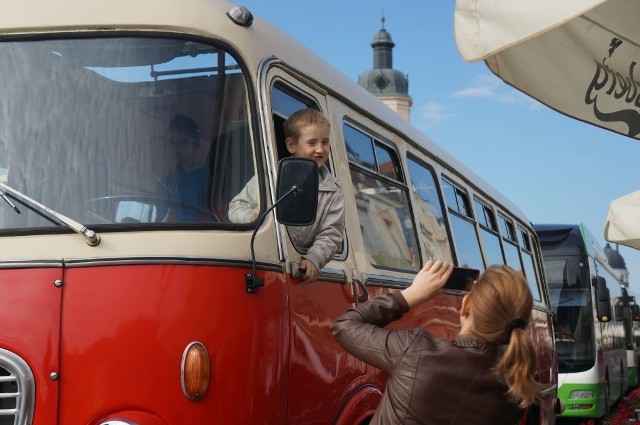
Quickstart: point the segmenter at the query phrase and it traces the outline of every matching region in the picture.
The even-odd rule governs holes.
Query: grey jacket
[[[506,397],[507,388],[490,371],[497,358],[497,350],[486,345],[481,338],[474,335],[460,335],[450,342],[434,336],[422,329],[400,330],[388,330],[383,328],[389,323],[400,318],[409,308],[399,290],[375,298],[346,311],[332,326],[333,334],[346,351],[363,361],[387,372],[389,376],[382,400],[372,420],[370,425],[417,424],[440,425],[516,425],[523,412]]]
[[[308,226],[288,226],[287,229],[292,242],[298,251],[303,253],[303,257],[312,262],[318,270],[324,267],[340,249],[342,243],[345,225],[344,212],[344,198],[342,188],[336,179],[324,165],[319,171],[320,175],[318,201],[316,217],[314,223]],[[234,197],[230,203],[229,212],[229,219],[236,223],[246,223],[253,220],[252,213],[258,206],[259,193],[257,176],[254,176],[240,193]]]

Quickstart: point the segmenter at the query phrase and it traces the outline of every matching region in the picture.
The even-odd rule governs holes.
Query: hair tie
[[[525,321],[519,318],[517,319],[512,320],[505,325],[504,332],[508,339],[510,338],[512,332],[515,328],[519,328],[524,329],[525,327]]]

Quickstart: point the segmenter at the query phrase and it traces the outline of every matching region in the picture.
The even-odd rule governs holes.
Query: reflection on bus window
[[[352,183],[354,190],[359,220],[365,247],[372,265],[380,267],[415,271],[420,268],[421,261],[417,245],[413,218],[409,206],[407,186],[397,179],[389,178],[389,174],[400,173],[399,160],[395,152],[384,146],[378,141],[363,132],[345,123],[343,130],[349,157]],[[377,158],[374,152],[385,153]],[[378,162],[384,159],[384,163]]]
[[[403,182],[403,177],[401,172],[399,168],[399,163],[393,159],[395,155],[392,150],[387,147],[383,146],[377,143],[375,147],[376,160],[378,167],[378,172],[381,174],[397,181]]]
[[[460,189],[456,187],[448,181],[443,179],[442,184],[443,191],[447,204],[456,253],[458,265],[464,267],[474,268],[483,271],[485,267],[473,217],[468,196]]]
[[[436,186],[436,181],[432,171],[415,160],[409,157],[407,161],[408,167],[408,172],[412,182],[411,187],[414,198],[418,200],[415,206],[416,214],[416,221],[421,239],[421,245],[426,259],[440,259],[451,262],[452,260],[451,249],[444,216],[443,207],[439,198]]]
[[[514,225],[511,219],[507,218],[503,214],[498,214],[499,227],[502,235],[503,244],[507,265],[517,270],[522,270],[522,267]]]
[[[208,225],[227,221],[228,202],[240,189],[245,177],[255,174],[255,162],[250,132],[246,83],[239,65],[231,54],[215,46],[181,39],[124,37],[106,38],[14,41],[0,44],[0,72],[4,88],[0,109],[3,125],[0,129],[0,179],[20,192],[86,225],[99,226],[177,224]],[[0,229],[48,227],[55,224],[27,207],[23,207],[24,214],[4,214]],[[169,122],[177,116],[185,116],[195,124],[188,129],[175,135]]]
[[[523,266],[523,271],[533,296],[534,300],[541,301],[541,296],[537,277],[535,270],[534,255],[531,248],[530,235],[526,230],[519,226],[518,227],[520,238],[521,257]]]
[[[348,156],[348,160],[365,168],[373,170],[377,170],[373,145],[370,137],[350,126],[346,125],[343,128],[344,135]]]
[[[482,242],[483,250],[485,257],[485,261],[488,266],[495,265],[504,265],[504,260],[495,215],[492,208],[488,205],[474,198],[475,207],[478,223],[480,226],[480,234]]]

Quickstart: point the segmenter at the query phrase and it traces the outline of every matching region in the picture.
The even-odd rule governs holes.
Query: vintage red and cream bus
[[[530,331],[538,354],[538,378],[547,388],[544,398],[523,417],[522,424],[554,424],[557,374],[551,314],[537,238],[525,215],[484,181],[380,101],[273,26],[240,7],[222,0],[70,0],[60,1],[26,0],[4,5],[0,20],[0,258],[0,425],[50,425],[367,424],[384,390],[385,375],[345,353],[331,336],[330,325],[346,308],[382,293],[407,286],[422,263],[434,257],[481,270],[494,263],[511,265],[524,271],[536,299]],[[282,123],[292,112],[303,107],[318,108],[331,122],[332,150],[329,167],[344,189],[346,230],[340,251],[321,271],[315,283],[302,283],[295,273],[302,254],[291,243],[284,220],[270,211],[278,198],[278,169],[285,155]],[[462,291],[448,291],[396,323],[395,327],[421,326],[447,339],[457,334]],[[260,218],[248,224],[229,220],[229,202],[257,175]],[[172,123],[182,122],[177,139]]]

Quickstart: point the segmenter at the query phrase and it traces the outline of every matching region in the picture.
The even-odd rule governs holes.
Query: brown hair
[[[299,110],[290,115],[284,123],[285,138],[290,138],[296,142],[300,135],[300,129],[310,125],[319,125],[323,124],[330,128],[330,121],[319,111],[314,109],[308,108]]]
[[[507,266],[491,266],[481,275],[468,295],[473,317],[473,332],[489,343],[506,346],[493,369],[494,373],[502,379],[509,388],[507,392],[510,398],[523,409],[538,400],[540,385],[534,380],[537,367],[535,349],[526,329],[530,320],[533,304],[532,294],[522,273]]]

